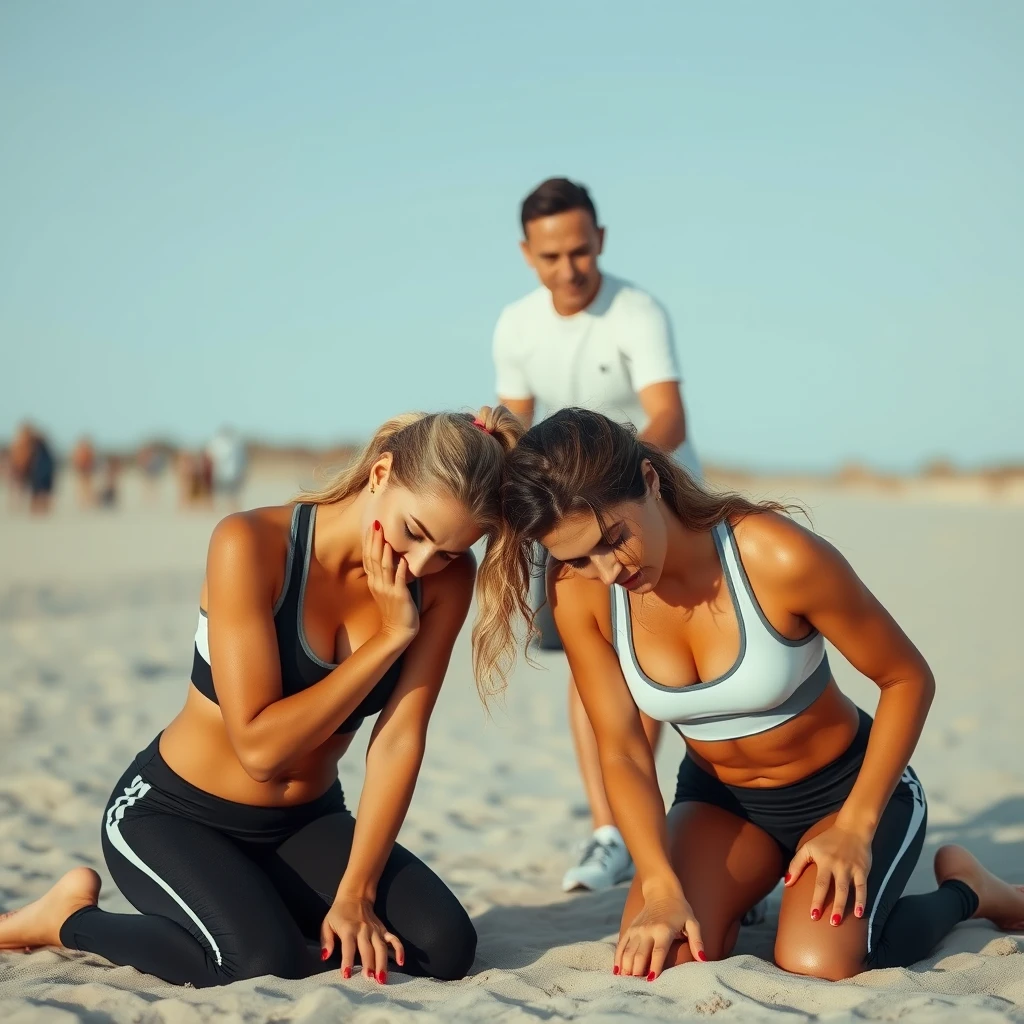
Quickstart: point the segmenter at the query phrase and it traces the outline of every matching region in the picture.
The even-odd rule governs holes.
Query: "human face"
[[[597,227],[587,211],[576,209],[531,221],[526,224],[526,237],[520,244],[527,263],[534,269],[543,285],[550,291],[554,308],[560,315],[567,316],[580,312],[594,299],[600,286],[598,258],[603,248],[604,229]]]
[[[385,542],[390,544],[396,556],[405,558],[410,576],[421,577],[438,572],[472,547],[482,537],[482,531],[462,504],[451,496],[415,491],[397,484],[386,471],[377,474],[367,507],[365,529],[375,520],[380,522]]]
[[[609,510],[603,531],[595,513],[588,511],[565,517],[548,533],[539,539],[548,552],[569,571],[590,579],[599,579],[606,585],[618,584],[635,593],[648,593],[656,587],[663,573],[667,549],[667,531],[659,497],[656,475],[652,469],[653,483],[644,499],[620,503]]]

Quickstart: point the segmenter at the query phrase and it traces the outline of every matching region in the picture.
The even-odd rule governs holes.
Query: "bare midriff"
[[[687,739],[687,752],[697,765],[729,786],[753,788],[775,788],[795,783],[812,775],[839,757],[849,748],[858,731],[859,715],[857,708],[839,689],[833,678],[819,698],[801,714],[769,731],[738,739],[706,742]]]
[[[267,782],[258,782],[245,771],[229,739],[220,708],[190,685],[184,708],[166,728],[160,738],[160,753],[170,768],[188,783],[216,797],[252,806],[283,807],[309,803],[325,793],[337,777],[337,764],[351,743],[353,734],[335,735],[318,748],[298,759],[278,776]]]

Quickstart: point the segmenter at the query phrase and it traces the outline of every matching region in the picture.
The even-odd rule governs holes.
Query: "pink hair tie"
[[[477,427],[487,433],[493,435],[493,430],[487,427],[485,423],[478,418],[474,418],[473,425]]]

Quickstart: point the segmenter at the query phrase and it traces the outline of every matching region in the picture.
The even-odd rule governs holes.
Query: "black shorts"
[[[788,865],[805,833],[824,818],[840,810],[855,783],[864,757],[873,719],[861,710],[859,728],[851,745],[841,756],[809,777],[789,785],[770,789],[728,786],[686,759],[680,764],[673,806],[686,802],[699,802],[719,807],[759,827],[776,841]],[[927,821],[927,807],[923,788],[914,771],[908,766],[884,810],[872,842],[872,863],[869,873],[866,913],[869,917],[868,953],[872,950],[891,909],[904,890],[923,847]]]

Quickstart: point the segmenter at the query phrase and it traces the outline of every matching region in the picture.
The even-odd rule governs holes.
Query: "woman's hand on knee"
[[[854,912],[856,917],[862,917],[867,900],[867,880],[872,861],[871,840],[837,826],[833,825],[806,842],[797,850],[785,877],[785,885],[788,889],[794,886],[808,866],[814,864],[816,879],[810,909],[811,918],[816,921],[821,918],[830,887],[835,887],[830,919],[832,925],[840,924],[846,911],[852,886],[855,895]]]
[[[400,966],[404,965],[405,954],[401,939],[387,930],[374,912],[372,902],[364,898],[338,896],[323,921],[321,929],[322,959],[329,959],[338,940],[341,947],[341,973],[345,979],[351,977],[357,955],[364,974],[382,984],[386,982],[389,947],[393,951],[395,962]]]
[[[672,895],[647,899],[643,908],[628,928],[621,933],[615,954],[613,973],[636,977],[645,976],[651,982],[661,974],[672,947],[678,940],[687,942],[694,960],[706,961],[700,928],[691,906],[684,897]]]

